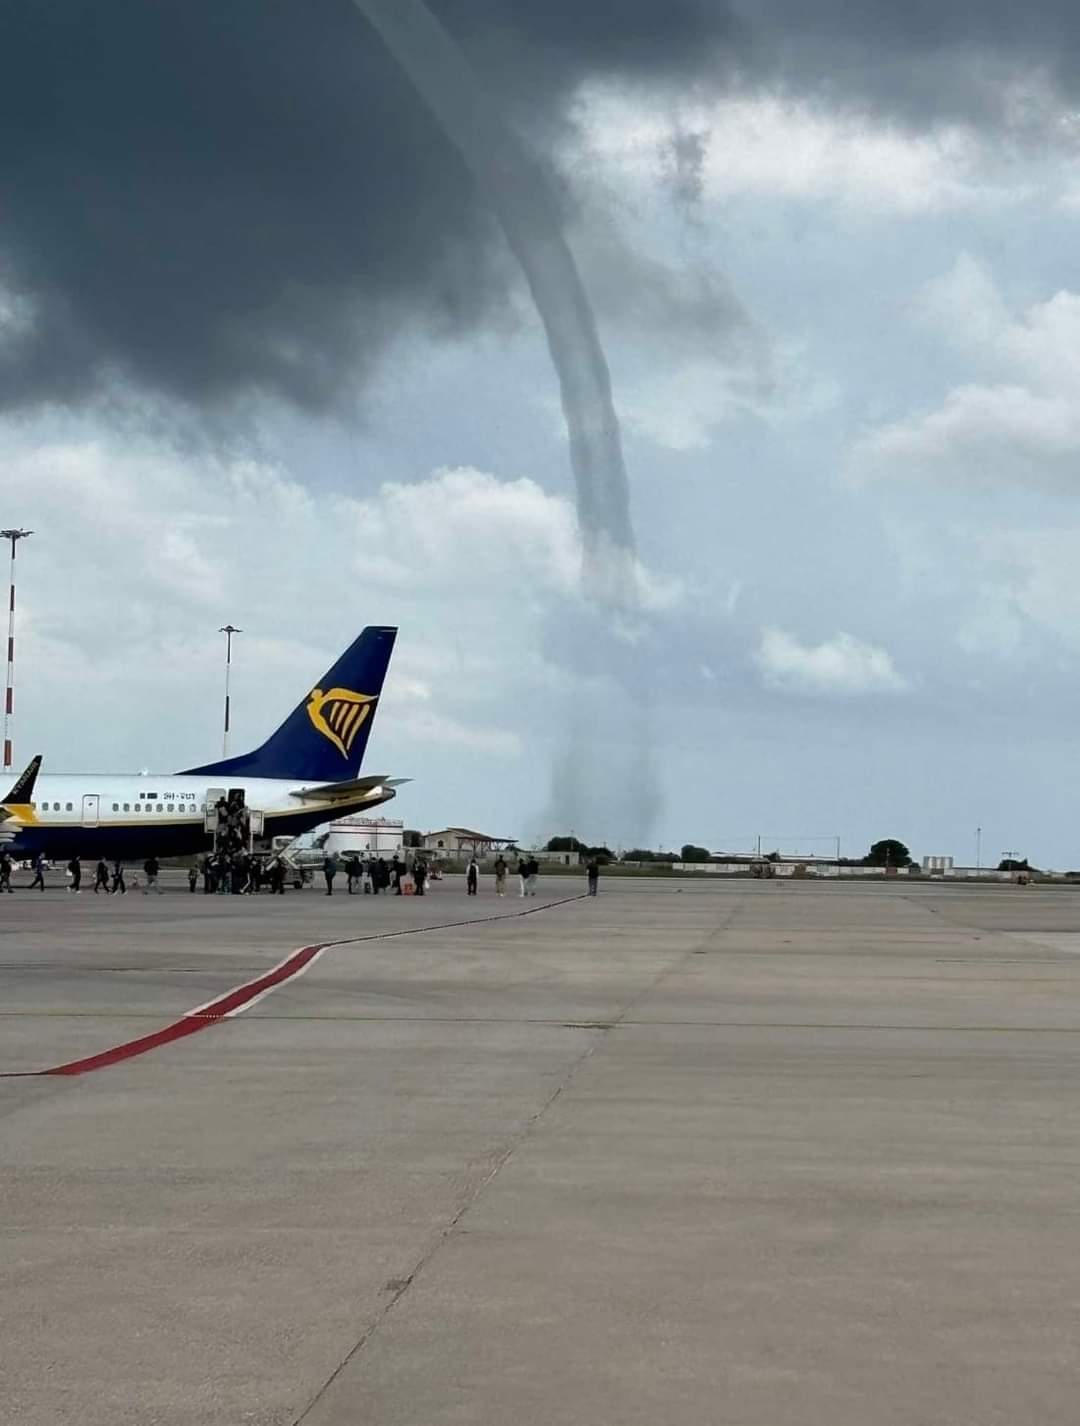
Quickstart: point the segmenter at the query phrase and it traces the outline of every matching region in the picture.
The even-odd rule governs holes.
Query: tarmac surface
[[[537,900],[470,898],[449,878],[422,900],[290,892],[286,897],[104,896],[19,892],[0,901],[0,1377],[0,1420],[15,1426],[232,1426],[449,1426],[598,1426],[753,1426],[1070,1423],[1080,1401],[1080,891],[1042,888],[604,880],[597,900],[576,899],[581,882],[542,877]],[[404,931],[416,933],[338,945],[236,1016],[90,1074],[31,1074],[149,1035],[315,942]]]

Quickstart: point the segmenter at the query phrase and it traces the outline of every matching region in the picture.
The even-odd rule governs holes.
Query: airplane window
[[[164,813],[164,806],[160,804],[155,809],[158,814]]]
[[[68,812],[73,810],[73,805],[71,802],[67,802],[65,808]]]
[[[112,809],[114,812],[119,811],[119,804],[114,802],[112,805]]]
[[[130,811],[130,804],[126,802],[123,806],[123,810],[126,812]]]
[[[175,808],[173,804],[169,804],[166,809],[170,814],[174,812]]]
[[[133,809],[135,813],[141,813],[141,807],[137,804],[135,804]]]

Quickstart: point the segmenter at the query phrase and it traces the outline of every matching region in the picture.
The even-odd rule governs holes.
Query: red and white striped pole
[[[0,530],[0,537],[10,542],[9,616],[8,623],[6,681],[3,722],[3,770],[11,770],[13,761],[13,746],[11,734],[11,722],[14,710],[15,620],[15,573],[16,551],[18,541],[32,534],[30,530],[12,528]]]
[[[230,727],[230,686],[231,664],[231,647],[233,635],[244,631],[229,624],[218,630],[226,635],[227,648],[226,657],[223,744],[223,757],[228,757],[228,750]]]

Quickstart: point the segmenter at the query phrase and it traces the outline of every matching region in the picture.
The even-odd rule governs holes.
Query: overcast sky
[[[349,0],[83,4],[10,0],[0,21],[0,464],[1,520],[35,529],[20,555],[17,762],[42,750],[48,770],[172,770],[211,757],[220,741],[223,622],[236,623],[233,750],[265,737],[365,623],[398,623],[402,632],[367,758],[370,770],[415,778],[391,811],[423,829],[454,822],[521,837],[568,831],[614,844],[749,846],[860,853],[882,835],[965,862],[1012,851],[1054,868],[1080,867],[1076,806],[1080,552],[1080,18],[1065,0],[951,5],[629,0],[607,6],[499,0],[433,2],[485,87],[546,168],[600,325],[623,429],[641,571],[641,609],[630,619],[593,607],[580,587],[581,553],[558,390],[539,321],[485,195]]]

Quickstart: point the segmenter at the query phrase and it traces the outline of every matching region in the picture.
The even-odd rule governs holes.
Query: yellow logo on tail
[[[311,694],[307,706],[307,711],[313,726],[339,750],[344,758],[348,758],[355,737],[371,713],[376,700],[374,696],[361,694],[342,688],[333,688],[325,692],[317,687]]]

